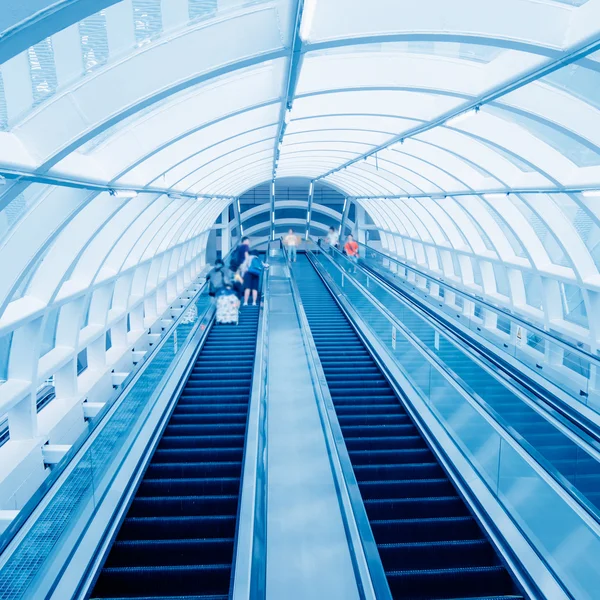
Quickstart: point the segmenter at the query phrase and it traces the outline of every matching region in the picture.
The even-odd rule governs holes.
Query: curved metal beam
[[[479,109],[482,105],[489,104],[508,94],[540,79],[558,70],[592,54],[600,49],[600,38],[596,35],[546,63],[541,67],[534,68],[527,73],[500,85],[454,109],[427,123],[414,128],[395,136],[387,142],[331,171],[325,173],[316,179],[320,180],[339,170],[361,161],[397,143],[403,143],[405,139],[418,135],[445,124],[450,120],[464,113]]]

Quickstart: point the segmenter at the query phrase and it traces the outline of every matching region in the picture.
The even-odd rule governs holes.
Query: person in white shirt
[[[329,229],[328,234],[325,239],[330,248],[336,248],[338,247],[339,239],[339,234],[337,230],[332,226]]]
[[[289,258],[291,262],[296,262],[297,252],[297,248],[299,244],[300,240],[298,236],[294,233],[293,229],[290,228],[286,236],[284,237],[283,242],[287,249]]]

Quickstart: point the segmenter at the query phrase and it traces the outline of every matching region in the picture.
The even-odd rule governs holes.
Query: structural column
[[[271,185],[270,198],[270,239],[273,240],[275,239],[275,181],[272,181]]]
[[[229,205],[222,211],[221,218],[221,256],[224,258],[229,252],[231,248],[231,233],[229,219]]]
[[[307,240],[309,239],[311,220],[311,214],[314,195],[314,182],[311,180],[309,188],[308,200],[307,211],[307,219],[305,239]]]

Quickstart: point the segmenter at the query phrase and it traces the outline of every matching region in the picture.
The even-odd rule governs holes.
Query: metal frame
[[[134,385],[145,371],[152,359],[169,338],[169,334],[185,316],[187,310],[205,290],[205,283],[193,297],[157,345],[151,355],[143,363],[141,368],[131,375],[125,387],[112,403],[108,403],[96,419],[94,426],[84,434],[58,467],[51,483],[40,488],[39,495],[34,496],[28,503],[29,510],[23,509],[22,516],[19,520],[20,526],[15,525],[15,529],[0,558],[0,570],[18,549],[30,529],[35,523],[39,515],[48,507],[57,491],[76,466],[81,457],[87,452],[114,412],[123,402]],[[58,584],[56,576],[62,577],[66,562],[74,559],[71,555],[72,544],[64,544],[59,556],[53,559],[63,561],[60,572],[54,569],[35,577],[36,586],[42,585],[48,588],[48,592],[54,589]],[[77,527],[66,533],[73,543],[90,530],[91,524],[80,519],[77,523]],[[175,362],[168,369],[161,380],[164,388],[158,394],[162,394],[167,385],[169,379],[180,365],[186,348]],[[202,319],[199,318],[195,327],[188,336],[186,343],[189,348],[200,327],[210,313],[211,308],[207,307]],[[111,497],[111,483],[105,487],[105,497]],[[93,534],[97,536],[106,528],[106,521],[102,527]],[[133,441],[145,444],[142,436]],[[81,576],[81,565],[76,568],[77,575]],[[75,555],[75,560],[80,561],[83,557]],[[95,511],[100,510],[103,497]],[[157,413],[152,412],[146,417],[147,421],[152,415]],[[113,475],[111,481],[118,477],[118,473]],[[128,455],[124,460],[124,464],[128,464]],[[66,585],[73,585],[72,578]],[[112,511],[116,505],[113,498]],[[130,465],[130,469],[136,465]],[[87,556],[91,560],[93,556]]]
[[[293,104],[299,75],[301,67],[303,43],[300,34],[300,30],[304,5],[304,0],[297,0],[296,13],[293,27],[288,69],[285,84],[285,90],[279,118],[278,132],[275,138],[275,143],[273,161],[272,180],[276,179],[277,171],[283,140],[287,126],[286,119],[287,114],[291,111]]]
[[[436,278],[431,275],[374,248],[365,246],[366,251],[378,254],[388,260],[396,263],[400,266],[420,277],[428,279],[437,285],[445,288],[469,301],[483,305],[485,308],[503,317],[516,322],[528,330],[533,330],[536,334],[561,346],[570,352],[583,356],[585,360],[589,361],[600,368],[600,359],[599,357],[572,343],[559,337],[527,320],[517,315],[491,303],[482,298],[468,292],[460,289],[445,281]]]
[[[275,184],[275,180],[273,179],[270,185],[270,240],[274,242],[275,236],[275,191],[276,193]]]
[[[507,197],[511,195],[536,194],[576,194],[591,191],[595,192],[600,190],[600,182],[599,184],[573,188],[569,187],[543,188],[510,188],[481,190],[445,191],[436,192],[399,195],[387,195],[379,196],[375,195],[363,196],[351,196],[355,200],[366,199],[374,200],[381,199],[409,199],[413,198],[424,199],[443,199],[451,197],[476,196],[492,195],[496,196],[503,195]]]
[[[209,194],[196,194],[178,190],[171,188],[124,186],[98,182],[90,179],[75,178],[71,178],[28,172],[0,167],[0,175],[8,180],[14,180],[16,184],[21,182],[34,183],[38,183],[56,186],[102,192],[116,192],[120,191],[131,192],[135,192],[138,194],[160,194],[194,199],[197,198],[232,199],[232,196]]]
[[[468,101],[456,109],[446,112],[441,116],[427,123],[415,127],[403,133],[396,135],[392,139],[328,172],[314,179],[319,180],[359,162],[397,143],[403,143],[405,139],[410,138],[445,124],[452,119],[470,111],[478,111],[482,105],[488,104],[520,88],[590,55],[600,49],[600,41],[596,36],[578,45],[565,53],[561,54],[558,58],[554,58],[541,67],[532,69],[526,74],[520,76],[489,91],[475,99]]]
[[[309,192],[307,206],[307,216],[306,227],[305,240],[309,239],[310,230],[312,214],[312,208],[314,196],[314,181],[311,181],[309,187]]]
[[[555,411],[569,420],[565,424],[568,428],[572,422],[591,438],[589,442],[599,451],[600,429],[600,415],[583,404],[576,401],[560,387],[532,370],[528,365],[509,355],[499,356],[499,347],[494,345],[483,336],[475,338],[477,334],[460,323],[452,323],[448,318],[448,314],[432,306],[428,306],[398,287],[375,269],[359,264],[359,267],[401,301],[409,304],[429,322],[443,328],[445,334],[455,340],[468,355],[487,371],[500,378],[508,385],[513,386],[515,381],[526,389],[527,393],[549,405],[551,411]],[[488,362],[494,367],[491,371]],[[416,287],[412,286],[415,292]]]

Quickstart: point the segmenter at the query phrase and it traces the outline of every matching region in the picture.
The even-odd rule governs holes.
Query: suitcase
[[[224,324],[238,323],[239,311],[239,300],[234,292],[229,293],[223,293],[218,295],[216,299],[216,319],[217,323]]]

